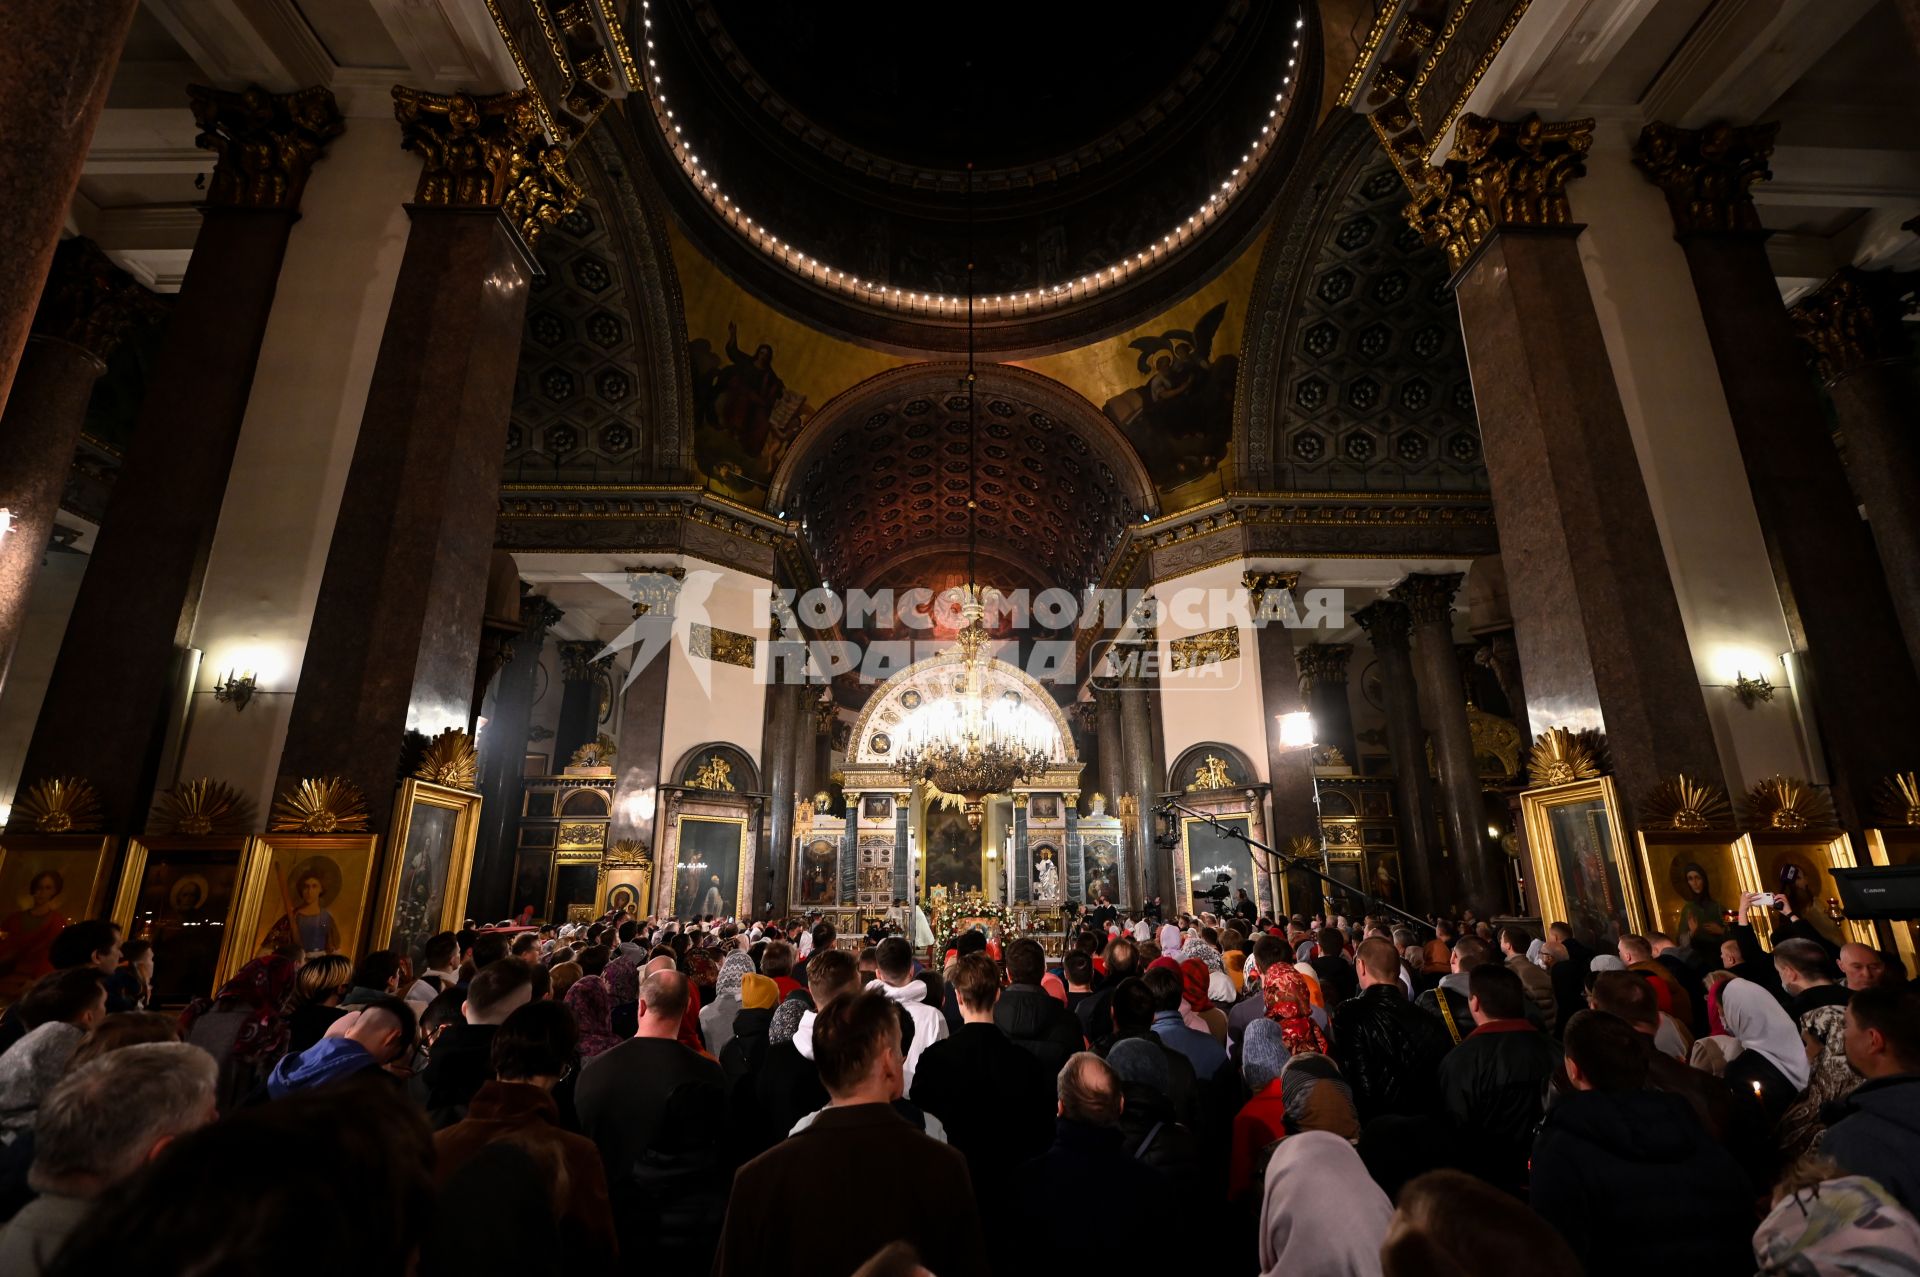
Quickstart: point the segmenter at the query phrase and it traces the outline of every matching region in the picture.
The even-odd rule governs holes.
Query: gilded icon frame
[[[57,874],[63,889],[56,898],[69,925],[78,920],[99,917],[106,902],[108,886],[116,863],[117,839],[107,834],[0,834],[0,883],[16,877],[9,890],[0,893],[0,921],[22,911],[13,908],[18,898],[12,889],[30,890],[34,880],[50,869]],[[14,872],[24,860],[28,872],[23,880]]]
[[[1864,832],[1870,863],[1875,866],[1920,865],[1920,827],[1899,826],[1887,828],[1869,828]],[[1889,920],[1886,928],[1892,932],[1895,949],[1905,963],[1910,979],[1920,967],[1920,922],[1908,920]]]
[[[223,928],[213,964],[212,978],[204,993],[211,997],[244,963],[234,939],[238,932],[236,924],[249,874],[253,840],[250,835],[143,835],[129,839],[111,917],[126,938],[136,938],[136,914],[149,871],[159,864],[177,859],[190,869],[225,868],[210,864],[212,858],[232,855],[234,876],[230,894],[217,924]],[[165,962],[167,945],[164,941],[155,943]],[[176,893],[189,881],[184,877],[175,889]],[[205,874],[189,874],[199,877],[205,882]]]
[[[1631,862],[1618,793],[1612,777],[1602,776],[1523,792],[1520,796],[1523,821],[1527,834],[1527,861],[1538,911],[1543,923],[1573,922],[1569,907],[1569,888],[1562,872],[1564,860],[1556,839],[1553,813],[1564,808],[1579,808],[1586,816],[1589,831],[1597,836],[1604,828],[1608,846],[1603,859],[1618,881],[1625,924],[1632,932],[1645,933],[1647,916]],[[1614,922],[1602,909],[1600,916],[1609,923]]]
[[[1852,941],[1872,946],[1877,942],[1871,922],[1842,920],[1836,923],[1826,914],[1825,899],[1838,899],[1839,890],[1830,873],[1830,869],[1858,867],[1850,836],[1845,831],[1827,830],[1795,831],[1752,831],[1742,836],[1741,845],[1758,891],[1774,891],[1777,884],[1771,880],[1786,856],[1796,855],[1815,871],[1820,888],[1811,907],[1799,911],[1818,931],[1836,942]],[[1749,911],[1749,920],[1765,949],[1771,950],[1770,928],[1756,924],[1772,911],[1757,906]]]
[[[342,887],[355,886],[352,926],[338,952],[357,962],[366,950],[370,920],[376,917],[373,884],[378,861],[380,836],[368,833],[320,835],[287,832],[256,835],[252,838],[245,877],[241,886],[241,905],[234,924],[235,933],[248,948],[249,957],[262,953],[261,927],[270,925],[281,914],[269,908],[268,892],[273,888],[271,874],[277,853],[288,852],[296,857],[329,856],[342,866]],[[360,866],[349,873],[342,862],[350,859]],[[246,959],[235,962],[236,970]]]
[[[1708,891],[1726,895],[1724,883],[1735,888],[1721,903],[1730,911],[1737,903],[1740,894],[1758,890],[1751,861],[1742,848],[1743,836],[1732,830],[1678,831],[1641,829],[1635,833],[1649,928],[1671,935],[1676,942],[1685,944],[1677,919],[1687,902],[1673,883],[1670,869],[1663,875],[1660,865],[1672,866],[1679,857],[1687,857],[1687,863],[1698,863],[1706,876]]]
[[[421,919],[425,935],[460,930],[463,921],[482,799],[478,794],[409,777],[397,789],[376,911],[367,933],[368,946],[391,949],[397,933],[402,880],[409,854],[416,810],[425,807],[455,812],[438,917]],[[410,952],[400,955],[410,959],[416,956]]]

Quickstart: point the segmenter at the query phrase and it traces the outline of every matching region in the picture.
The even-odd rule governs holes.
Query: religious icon
[[[689,342],[689,358],[693,381],[696,461],[703,473],[733,492],[746,492],[766,484],[786,448],[797,435],[807,416],[805,396],[791,392],[774,368],[775,347],[762,341],[749,355],[739,346],[737,325],[729,321],[722,355],[706,337]]]
[[[700,917],[725,918],[735,916],[742,856],[745,821],[735,818],[683,816],[678,820],[674,894],[675,916],[683,920]]]
[[[61,907],[66,890],[65,878],[57,869],[43,868],[32,873],[25,896],[9,901],[20,906],[0,920],[0,997],[10,1002],[52,969],[49,953],[52,943],[70,921]]]
[[[1674,884],[1681,898],[1675,921],[1675,941],[1684,949],[1713,952],[1727,933],[1726,906],[1714,897],[1708,870],[1696,860],[1681,861],[1677,856],[1671,869],[1677,871]]]
[[[1052,847],[1042,847],[1036,849],[1034,888],[1035,900],[1042,902],[1057,902],[1061,895],[1060,878]]]
[[[1138,354],[1136,370],[1148,380],[1109,399],[1104,406],[1105,414],[1119,426],[1163,487],[1176,486],[1211,473],[1224,459],[1231,439],[1233,399],[1239,359],[1232,354],[1214,354],[1215,336],[1224,321],[1227,303],[1223,301],[1200,316],[1192,329],[1169,329],[1159,334],[1134,339],[1127,345]]]
[[[151,848],[137,839],[130,847],[114,915],[127,938],[150,940],[164,957],[154,976],[152,1006],[177,1005],[212,992],[222,978],[227,934],[233,927],[248,839],[236,837],[229,839],[192,838],[173,846],[158,838]]]
[[[1227,762],[1222,758],[1209,754],[1196,770],[1194,782],[1186,788],[1195,791],[1217,790],[1231,788],[1233,784]]]
[[[633,884],[623,883],[614,886],[609,890],[607,903],[609,910],[623,911],[637,916],[641,911],[641,904],[638,890]]]
[[[258,947],[269,950],[298,947],[306,960],[340,951],[342,934],[328,906],[339,898],[341,883],[340,866],[330,857],[316,854],[297,865],[291,874],[281,874],[278,864],[273,869],[283,910],[270,924]]]
[[[836,884],[837,855],[834,843],[826,838],[816,838],[807,844],[802,857],[800,899],[803,904],[831,903],[837,895]]]

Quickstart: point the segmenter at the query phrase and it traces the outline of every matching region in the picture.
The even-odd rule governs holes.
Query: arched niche
[[[1167,776],[1167,792],[1200,792],[1241,789],[1262,783],[1244,754],[1232,746],[1217,742],[1203,742],[1190,747],[1177,757]],[[1210,759],[1218,759],[1224,766],[1226,784],[1199,784],[1198,780],[1204,772],[1211,778],[1217,770],[1209,766]]]
[[[683,754],[671,774],[675,784],[696,789],[709,789],[722,792],[756,793],[760,791],[759,772],[749,755],[739,747],[722,741],[711,741],[698,746]],[[708,783],[717,775],[725,781],[725,787]],[[717,759],[725,768],[717,772],[711,767]]]
[[[964,666],[954,655],[942,654],[922,660],[902,669],[875,689],[856,721],[850,746],[850,762],[857,766],[892,768],[898,766],[894,732],[910,712],[931,701],[952,696],[964,681]],[[989,698],[1011,693],[1048,716],[1058,734],[1060,746],[1054,761],[1068,765],[1079,761],[1066,717],[1048,689],[1016,666],[1000,660],[988,660],[983,675],[983,690]]]

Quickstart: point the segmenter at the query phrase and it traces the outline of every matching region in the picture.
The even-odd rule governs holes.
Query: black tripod
[[[1175,799],[1166,799],[1156,810],[1165,816],[1178,812],[1204,823],[1217,832],[1240,841],[1248,847],[1252,859],[1258,864],[1263,853],[1266,858],[1263,868],[1274,875],[1273,862],[1278,861],[1283,870],[1303,870],[1323,882],[1327,888],[1357,895],[1366,903],[1368,913],[1390,913],[1423,930],[1434,930],[1430,922],[1358,888],[1335,879],[1321,868],[1317,868],[1302,858],[1289,855],[1251,838],[1246,830],[1226,823],[1211,814],[1194,810]],[[1333,899],[1329,891],[1327,901]]]

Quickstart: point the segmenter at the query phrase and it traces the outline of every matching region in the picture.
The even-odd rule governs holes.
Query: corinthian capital
[[[1772,177],[1767,166],[1779,125],[1771,123],[1737,127],[1722,123],[1692,131],[1657,122],[1645,126],[1634,148],[1634,164],[1665,194],[1678,234],[1744,232],[1761,229],[1749,188]]]
[[[1395,650],[1404,651],[1408,649],[1412,620],[1407,608],[1402,604],[1387,598],[1381,598],[1354,613],[1352,619],[1367,632],[1371,644],[1376,652]]]
[[[235,92],[191,84],[188,91],[193,114],[200,131],[195,145],[216,152],[217,160],[208,189],[208,204],[267,209],[296,209],[313,164],[321,158],[329,141],[344,131],[344,123],[330,90],[317,86],[286,94],[274,94],[255,86]]]
[[[1916,310],[1916,284],[1920,277],[1908,272],[1866,271],[1847,266],[1790,311],[1798,335],[1821,382],[1831,385],[1872,364],[1908,356],[1913,346],[1906,334],[1904,317]]]
[[[1457,272],[1493,233],[1507,226],[1540,227],[1568,224],[1572,219],[1565,184],[1585,172],[1584,159],[1592,144],[1592,119],[1547,124],[1536,113],[1511,123],[1463,113],[1457,125],[1454,144],[1442,166],[1428,171],[1425,188],[1405,210],[1406,219],[1431,244],[1446,249],[1451,267]]]
[[[91,239],[76,236],[60,243],[42,291],[33,325],[34,333],[61,339],[83,348],[104,363],[126,332],[143,325],[157,322],[167,314],[164,302],[111,262]]]
[[[1277,619],[1284,615],[1286,603],[1285,597],[1297,588],[1300,576],[1298,571],[1247,570],[1242,575],[1255,616],[1260,619]]]
[[[405,147],[421,155],[425,162],[415,197],[417,204],[440,208],[498,209],[531,247],[542,231],[576,208],[584,193],[567,172],[565,147],[550,141],[542,130],[540,113],[530,90],[478,97],[462,93],[439,95],[395,85],[393,92]]]
[[[1449,622],[1453,609],[1453,601],[1464,578],[1462,573],[1409,574],[1389,593],[1406,606],[1415,624]]]
[[[1352,651],[1351,645],[1315,643],[1306,645],[1296,650],[1295,658],[1302,689],[1306,690],[1317,685],[1344,685],[1347,681],[1348,664]]]

